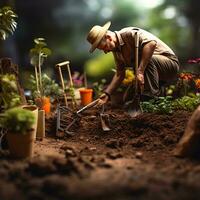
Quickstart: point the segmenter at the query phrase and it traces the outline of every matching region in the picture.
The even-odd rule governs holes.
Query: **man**
[[[120,85],[125,76],[125,71],[126,67],[133,67],[135,60],[134,56],[135,54],[135,33],[137,32],[139,39],[139,65],[136,77],[138,81],[140,88],[144,88],[142,94],[144,98],[151,98],[160,95],[160,82],[164,81],[165,82],[173,80],[177,78],[177,74],[179,70],[179,65],[178,60],[176,56],[172,50],[163,42],[158,38],[152,34],[146,31],[139,28],[134,27],[130,27],[124,28],[119,31],[110,31],[109,28],[112,22],[107,22],[104,26],[100,26],[96,25],[89,31],[87,38],[88,42],[91,43],[90,53],[92,53],[96,48],[100,50],[104,51],[104,53],[112,52],[115,60],[116,66],[116,72],[110,84],[105,90],[104,94],[100,98],[99,104],[103,104],[107,102],[110,98],[110,96]]]

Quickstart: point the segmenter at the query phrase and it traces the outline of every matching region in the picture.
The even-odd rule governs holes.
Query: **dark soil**
[[[121,109],[113,108],[106,111],[110,117],[110,123],[111,131],[104,132],[101,127],[98,110],[92,109],[84,113],[79,124],[70,129],[75,132],[74,136],[69,136],[66,134],[64,138],[58,140],[55,136],[56,128],[56,121],[54,113],[46,119],[46,137],[41,141],[35,141],[34,158],[25,160],[14,160],[9,158],[9,154],[5,151],[1,153],[0,170],[0,200],[14,199],[53,200],[70,199],[74,200],[79,199],[94,200],[103,199],[127,200],[138,199],[150,200],[163,199],[169,200],[178,199],[200,199],[200,164],[199,160],[185,158],[180,159],[173,156],[173,151],[177,143],[183,134],[188,120],[192,113],[185,112],[177,112],[171,115],[162,115],[145,113],[133,119],[132,119]]]

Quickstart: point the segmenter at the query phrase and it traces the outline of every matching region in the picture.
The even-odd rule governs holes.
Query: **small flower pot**
[[[7,139],[10,153],[11,157],[16,158],[25,158],[32,157],[33,153],[34,139],[34,130],[31,130],[25,134],[17,133],[12,133],[8,132],[7,135]]]
[[[86,105],[92,102],[93,98],[93,89],[81,89],[79,90],[81,99],[81,105],[85,106]]]
[[[43,97],[35,99],[36,105],[38,106],[39,110],[44,110],[45,112],[45,114],[49,114],[51,109],[50,97]]]

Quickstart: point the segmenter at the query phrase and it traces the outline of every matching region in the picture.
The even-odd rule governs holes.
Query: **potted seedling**
[[[45,96],[43,84],[42,79],[42,72],[41,67],[44,61],[44,59],[51,55],[51,50],[48,48],[44,38],[37,38],[33,40],[35,44],[34,48],[30,49],[30,62],[34,67],[35,71],[36,89],[37,97],[35,100],[35,101],[39,108],[40,109],[42,110],[45,105],[48,104],[47,108],[48,107],[49,107],[50,102],[50,98],[49,96]],[[48,108],[46,110],[47,113],[50,109]]]
[[[48,113],[50,112],[50,108],[51,102],[53,102],[57,100],[62,94],[62,90],[58,84],[53,80],[52,80],[46,73],[42,74],[42,83],[44,90],[43,88],[43,93],[45,97],[50,97],[49,100],[49,104],[45,104],[44,103],[43,108],[47,114]],[[29,80],[29,84],[28,89],[30,89],[31,93],[31,97],[33,100],[36,99],[40,99],[40,96],[38,92],[37,91],[37,85],[36,81],[35,76],[31,75]],[[42,106],[42,105],[40,106],[41,108]]]
[[[46,113],[50,111],[50,98],[49,96],[45,96],[44,92],[44,88],[42,82],[42,73],[41,66],[42,66],[45,59],[46,58],[50,55],[51,55],[51,50],[48,48],[44,38],[37,38],[35,39],[34,40],[35,45],[32,49],[31,48],[29,53],[30,55],[30,62],[34,67],[35,71],[36,89],[37,97],[35,100],[35,102],[39,109],[38,114],[38,120],[36,137],[40,138],[41,140],[45,135],[45,111],[46,109]]]
[[[24,109],[20,107],[15,107],[5,111],[2,115],[1,113],[0,123],[1,127],[2,127],[7,130],[6,136],[7,138],[10,154],[15,158],[24,158],[31,157],[33,154],[34,133],[34,129],[32,128],[35,121],[35,119],[34,114],[30,111],[26,109]]]
[[[21,99],[18,93],[16,81],[16,77],[12,74],[6,74],[4,75],[0,75],[0,101],[1,111],[4,111],[17,106],[21,106],[24,110],[25,109],[32,111],[37,119],[38,111],[38,110],[37,106],[33,105],[22,105]],[[36,134],[37,123],[34,124],[35,136]]]
[[[44,102],[44,97],[42,101],[40,95],[37,91],[37,85],[35,77],[32,75],[30,76],[28,90],[29,88],[31,92],[31,96],[32,100],[36,99],[38,107],[40,108],[38,118],[38,127],[37,131],[36,136],[38,139],[42,139],[45,135],[45,131],[44,127],[45,121],[45,117],[44,112],[47,113],[49,113],[51,108],[51,103],[52,101],[56,101],[62,93],[62,91],[58,84],[53,80],[46,74],[42,74],[42,83],[44,90],[43,88],[43,93],[45,97],[52,97],[50,98],[46,98],[46,101],[48,102]]]

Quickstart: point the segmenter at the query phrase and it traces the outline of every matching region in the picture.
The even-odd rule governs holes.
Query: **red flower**
[[[189,64],[196,64],[198,62],[194,59],[191,59],[187,61]]]
[[[193,75],[189,73],[182,73],[178,76],[182,79],[185,80],[192,80],[193,79]]]

